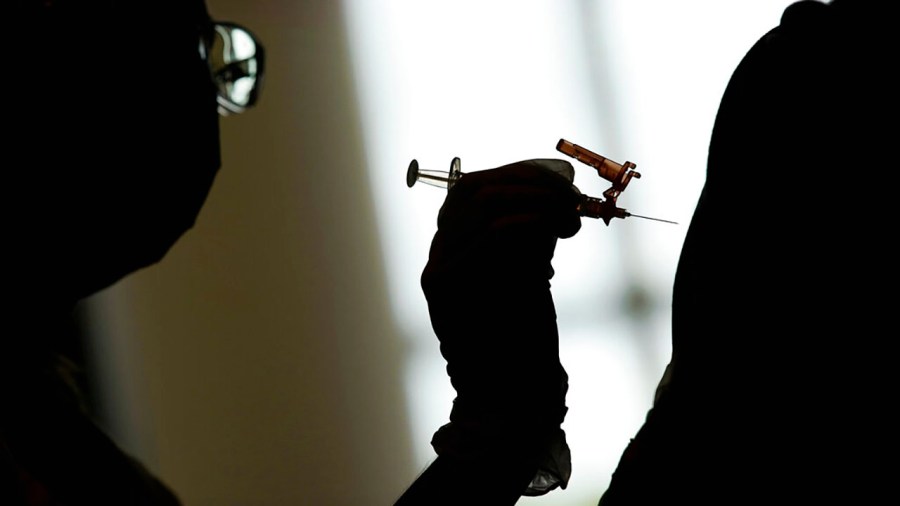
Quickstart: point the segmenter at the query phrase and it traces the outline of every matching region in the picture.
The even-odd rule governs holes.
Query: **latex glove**
[[[556,320],[549,280],[553,274],[551,263],[558,238],[569,238],[580,230],[581,221],[576,209],[580,195],[573,185],[574,169],[568,161],[554,159],[525,160],[493,169],[467,173],[451,188],[439,213],[438,226],[421,280],[434,331],[438,337],[452,383],[458,394],[451,419],[462,412],[495,418],[511,419],[533,407],[546,406],[540,416],[559,421],[564,417],[565,373],[559,364]]]

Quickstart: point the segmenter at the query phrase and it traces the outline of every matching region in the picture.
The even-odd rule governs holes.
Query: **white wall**
[[[243,23],[258,34],[268,50],[267,76],[260,106],[244,115],[222,119],[223,167],[196,225],[160,264],[139,272],[90,300],[96,336],[94,354],[106,387],[105,418],[112,433],[177,491],[187,506],[261,506],[390,504],[433,457],[427,441],[446,416],[451,396],[418,284],[442,190],[404,187],[400,180],[411,157],[443,170],[452,156],[462,156],[464,172],[525,158],[558,156],[554,144],[562,136],[621,162],[634,161],[642,175],[619,200],[630,211],[680,221],[680,227],[630,219],[610,225],[586,221],[581,234],[560,244],[554,290],[560,315],[562,354],[572,382],[567,423],[575,463],[571,489],[521,503],[566,505],[594,503],[606,484],[613,464],[649,405],[653,386],[667,359],[669,293],[678,250],[703,179],[706,147],[718,100],[731,70],[752,42],[776,22],[787,1],[564,1],[499,2],[207,0],[213,17]],[[606,187],[584,166],[576,166],[578,187],[597,196]],[[631,289],[647,295],[646,313],[637,316],[624,310]],[[509,57],[480,60],[475,55],[493,53]]]

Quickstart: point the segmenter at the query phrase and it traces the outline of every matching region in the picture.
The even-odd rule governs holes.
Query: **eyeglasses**
[[[217,89],[218,113],[223,116],[241,113],[256,104],[262,84],[265,62],[265,50],[255,35],[247,29],[235,23],[210,21],[200,38],[199,49],[202,57],[209,66],[212,79]]]

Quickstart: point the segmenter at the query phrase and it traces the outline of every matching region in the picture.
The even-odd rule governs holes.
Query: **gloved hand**
[[[565,488],[571,473],[570,454],[561,425],[566,413],[567,374],[560,363],[555,310],[548,282],[554,273],[551,264],[557,239],[572,237],[582,224],[576,208],[581,196],[573,184],[574,168],[564,160],[538,159],[466,174],[450,188],[438,218],[438,227],[421,280],[433,324],[456,396],[448,423],[435,432],[431,446],[463,476],[503,481],[502,473],[523,473],[532,480],[523,490],[524,495],[540,495],[559,487]],[[489,478],[476,470],[498,466]],[[513,482],[499,487],[527,485]]]
[[[453,412],[488,413],[492,419],[513,417],[542,405],[550,410],[539,415],[561,420],[564,413],[565,373],[559,364],[556,319],[549,281],[553,274],[551,263],[557,239],[571,237],[580,230],[581,220],[576,210],[580,195],[573,185],[574,169],[566,160],[537,159],[518,162],[493,169],[466,173],[449,191],[438,216],[438,229],[433,239],[429,258],[421,279],[434,331],[439,339],[452,384],[458,393]]]

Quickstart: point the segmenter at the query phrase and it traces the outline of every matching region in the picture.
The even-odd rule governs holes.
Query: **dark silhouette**
[[[158,262],[181,235],[192,227],[220,166],[218,108],[228,104],[225,80],[240,78],[240,65],[227,66],[225,74],[214,71],[226,62],[201,57],[201,46],[209,53],[217,36],[203,0],[157,0],[144,2],[119,0],[13,0],[4,3],[3,46],[5,50],[4,109],[3,285],[5,289],[0,370],[0,504],[23,505],[176,505],[177,497],[138,462],[123,452],[93,421],[76,374],[80,364],[73,354],[73,309],[79,300],[107,287],[132,272]],[[253,95],[229,110],[236,113],[256,100]]]
[[[567,375],[559,361],[556,315],[550,290],[551,263],[557,239],[571,237],[582,225],[576,209],[580,197],[572,185],[575,169],[564,160],[532,160],[467,174],[451,186],[438,218],[438,227],[421,280],[433,326],[456,395],[449,422],[436,432],[431,442],[438,456],[398,500],[397,506],[459,504],[514,505],[522,495],[540,495],[567,484],[570,471],[569,452],[561,426],[566,413]]]
[[[735,70],[720,103],[709,146],[707,177],[684,243],[674,283],[671,360],[644,424],[624,451],[601,506],[676,504],[876,504],[885,492],[884,447],[894,431],[885,413],[893,398],[889,376],[895,360],[889,353],[893,287],[896,255],[890,236],[897,210],[888,207],[894,187],[879,177],[897,165],[887,158],[887,134],[896,112],[896,37],[887,1],[837,0],[830,4],[803,0],[786,8],[779,24],[753,44]]]

